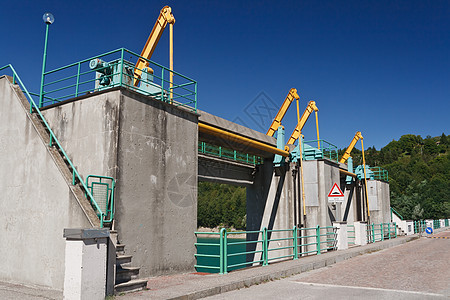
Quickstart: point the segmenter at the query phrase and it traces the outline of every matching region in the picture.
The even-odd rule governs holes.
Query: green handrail
[[[26,95],[27,95],[30,102],[30,114],[34,113],[33,112],[33,107],[40,117],[49,132],[50,136],[50,141],[49,145],[51,148],[53,141],[57,145],[62,154],[69,164],[72,169],[72,185],[76,185],[76,178],[82,186],[88,196],[88,197],[91,202],[95,207],[101,216],[100,221],[100,227],[103,228],[103,213],[95,201],[92,195],[78,172],[70,159],[64,150],[58,139],[56,137],[37,105],[36,104],[15,70],[11,64],[9,64],[0,68],[0,71],[4,69],[10,68],[13,73],[15,79],[17,79]]]
[[[392,207],[390,207],[391,211],[391,220],[393,220],[393,211],[402,221],[403,219],[403,217]]]

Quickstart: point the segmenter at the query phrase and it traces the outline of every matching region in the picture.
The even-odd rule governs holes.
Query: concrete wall
[[[126,253],[134,256],[131,265],[141,267],[140,276],[149,276],[194,270],[195,233],[197,222],[197,172],[198,116],[194,114],[167,104],[127,90],[113,90],[100,94],[96,94],[46,110],[45,115],[60,140],[84,178],[90,174],[111,176],[116,179],[115,225],[119,235],[119,241],[126,245]]]
[[[96,95],[77,101],[71,102],[49,109],[43,111],[44,116],[69,156],[76,166],[79,173],[85,177],[88,175],[97,175],[110,176],[117,179],[117,158],[119,115],[121,92],[118,90],[102,94]]]
[[[0,224],[3,247],[0,247],[0,257],[2,257],[2,266],[0,270],[0,280],[47,286],[56,289],[62,290],[64,282],[64,261],[65,241],[62,236],[63,229],[69,227],[80,227],[89,228],[90,224],[81,210],[41,139],[27,116],[25,109],[6,78],[2,77],[0,81],[0,105],[2,106],[0,122],[0,188],[2,192],[0,198]]]
[[[195,232],[197,225],[197,178],[198,116],[194,114],[131,92],[124,91],[121,103],[119,126],[118,175],[116,218],[120,241],[126,244],[126,252],[133,255],[133,264],[140,267],[142,276],[146,276],[194,270]]]
[[[265,227],[269,230],[286,229],[290,229],[294,226],[293,203],[293,191],[292,166],[286,166],[275,173],[272,163],[273,159],[265,159],[264,164],[259,166],[255,174],[254,184],[247,188],[247,231],[254,231],[261,230]],[[277,241],[268,245],[269,249],[289,246],[293,245],[291,241]],[[269,234],[269,238],[273,239],[284,238],[293,235],[287,232],[274,232]],[[290,254],[293,251],[287,250],[273,251],[269,252],[269,258]],[[247,251],[261,250],[261,244],[256,245],[252,243],[248,245]],[[261,234],[249,234],[246,240],[252,240],[261,239]],[[248,260],[253,260],[253,255],[249,255]],[[255,259],[260,259],[259,254]]]
[[[328,202],[328,194],[335,183],[340,184],[339,169],[338,164],[328,160],[316,160],[312,161],[304,161],[303,163],[305,187],[306,207],[306,218],[305,227],[313,227],[318,225],[323,226],[331,226],[333,221],[340,221],[342,217],[340,213],[342,204],[338,203],[335,208],[330,204]]]
[[[369,206],[370,214],[370,223],[386,223],[390,222],[390,198],[389,183],[383,181],[375,180],[368,180]]]

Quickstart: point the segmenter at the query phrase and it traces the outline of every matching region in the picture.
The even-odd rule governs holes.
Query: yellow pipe
[[[352,173],[348,171],[341,169],[339,169],[340,173],[342,173],[346,175],[351,176],[355,178],[356,178],[356,174],[354,173]]]
[[[302,139],[303,137],[301,133],[300,136],[299,146],[300,156],[300,164],[301,174],[302,188],[302,192],[303,210],[303,215],[306,216],[306,211],[305,194],[304,181],[303,170],[303,166],[302,162],[303,158],[302,153]]]
[[[367,205],[367,209],[368,217],[370,217],[369,203],[368,198],[367,183],[366,170],[366,166],[364,153],[363,138],[361,138],[362,152],[363,162],[364,172],[365,186],[365,190]]]
[[[280,155],[284,157],[289,157],[289,152],[277,148],[245,137],[233,133],[202,123],[198,123],[199,131],[206,133],[226,139],[238,143],[247,145],[251,145],[255,148],[261,150],[271,153]]]
[[[173,65],[173,23],[170,23],[169,26],[169,33],[170,38],[169,40],[169,44],[170,68],[170,102],[172,105],[173,101],[173,72],[172,72],[174,68]]]
[[[316,123],[317,136],[318,148],[320,151],[320,144],[319,129],[318,117],[318,113],[319,112],[315,111]]]

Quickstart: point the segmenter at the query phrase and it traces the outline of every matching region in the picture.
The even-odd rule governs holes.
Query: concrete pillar
[[[408,221],[405,221],[406,225],[406,232],[405,230],[406,235],[413,235],[414,233],[414,221],[410,220],[406,220]]]
[[[66,238],[65,259],[64,296],[65,300],[76,299],[85,299],[87,300],[104,299],[106,291],[106,275],[107,253],[107,245],[109,238],[109,229],[64,229],[64,237]]]
[[[436,229],[434,227],[433,220],[426,220],[426,227],[431,227],[429,228]]]
[[[337,250],[343,250],[348,249],[348,237],[347,226],[347,222],[333,222],[333,226],[337,228],[337,243],[336,241],[337,246]]]
[[[366,245],[367,243],[367,232],[366,225],[367,227],[367,222],[361,222],[357,221],[359,222],[354,222],[355,234],[355,245]]]

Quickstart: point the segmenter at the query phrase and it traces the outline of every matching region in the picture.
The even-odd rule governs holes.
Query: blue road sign
[[[426,229],[426,233],[428,234],[432,234],[433,233],[433,229],[431,227],[427,227]]]

